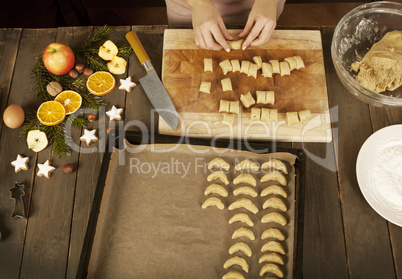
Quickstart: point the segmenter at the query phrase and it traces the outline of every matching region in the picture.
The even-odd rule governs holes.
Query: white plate
[[[399,190],[396,189],[397,185],[391,184],[391,187],[387,187],[378,183],[374,183],[372,173],[378,172],[373,170],[389,163],[391,165],[391,160],[395,161],[402,162],[402,152],[396,152],[401,156],[389,156],[389,160],[379,160],[378,155],[380,150],[384,149],[387,144],[397,144],[398,148],[402,148],[402,125],[392,125],[379,130],[369,137],[362,146],[357,157],[356,170],[357,180],[363,195],[372,208],[380,215],[387,220],[399,226],[402,226],[402,204],[396,206],[395,202],[402,198],[402,177],[399,181]],[[393,180],[395,181],[395,177],[401,177],[402,170],[402,166],[400,163],[392,169],[393,174],[396,174]],[[386,166],[388,171],[390,166]]]

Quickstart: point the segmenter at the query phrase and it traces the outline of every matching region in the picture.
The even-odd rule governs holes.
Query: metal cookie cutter
[[[17,182],[15,182],[14,187],[9,189],[9,190],[11,194],[11,198],[15,200],[14,209],[11,218],[17,217],[21,218],[25,218],[25,208],[24,203],[22,198],[25,194],[24,190],[25,185]]]

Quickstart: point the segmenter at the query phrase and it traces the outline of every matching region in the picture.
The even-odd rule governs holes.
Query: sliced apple
[[[48,140],[46,134],[43,132],[39,130],[32,130],[28,132],[27,139],[28,148],[33,150],[34,152],[38,152],[44,149],[45,149],[48,144]]]
[[[98,55],[103,59],[107,61],[111,61],[118,53],[118,49],[117,47],[112,41],[108,40],[99,48],[99,50]]]
[[[124,74],[126,70],[127,63],[125,59],[121,58],[122,57],[115,56],[112,60],[111,62],[107,63],[107,67],[110,73],[117,75]]]

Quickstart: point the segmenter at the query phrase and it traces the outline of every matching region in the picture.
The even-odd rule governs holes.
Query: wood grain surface
[[[222,51],[203,50],[196,47],[192,30],[168,29],[164,35],[164,45],[162,71],[162,80],[179,114],[179,128],[174,132],[162,119],[159,126],[159,132],[164,134],[206,136],[212,136],[221,135],[229,132],[231,127],[221,124],[222,115],[218,113],[220,99],[235,101],[239,99],[241,94],[245,94],[250,91],[255,99],[255,90],[273,90],[275,94],[275,105],[265,105],[257,104],[252,107],[265,107],[278,109],[279,116],[278,123],[250,122],[250,109],[243,108],[241,113],[235,121],[232,134],[235,138],[244,138],[251,134],[254,139],[275,139],[285,141],[331,141],[331,134],[326,131],[329,127],[328,102],[320,32],[312,30],[279,30],[275,31],[269,43],[258,47],[251,47],[245,51],[239,50],[233,50],[229,53]],[[271,78],[263,77],[260,70],[256,79],[237,72],[224,75],[218,63],[226,59],[235,59],[251,61],[254,56],[260,56],[264,62],[274,59],[281,61],[288,57],[298,55],[303,58],[306,68],[292,71],[290,76],[275,75]],[[310,109],[313,114],[313,119],[309,122],[287,126],[285,112],[305,110]],[[208,81],[212,83],[211,94],[199,93],[199,88],[202,81]],[[234,91],[223,92],[220,80],[224,78],[230,78]],[[204,58],[212,58],[214,72],[204,72]],[[234,38],[240,30],[230,30]]]

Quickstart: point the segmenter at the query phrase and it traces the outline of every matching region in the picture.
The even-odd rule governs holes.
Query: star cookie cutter
[[[15,182],[14,187],[9,189],[9,190],[11,194],[11,199],[14,199],[15,201],[13,213],[11,217],[12,219],[16,217],[21,218],[25,218],[25,207],[24,202],[22,197],[25,195],[24,189],[25,185],[17,182]]]

